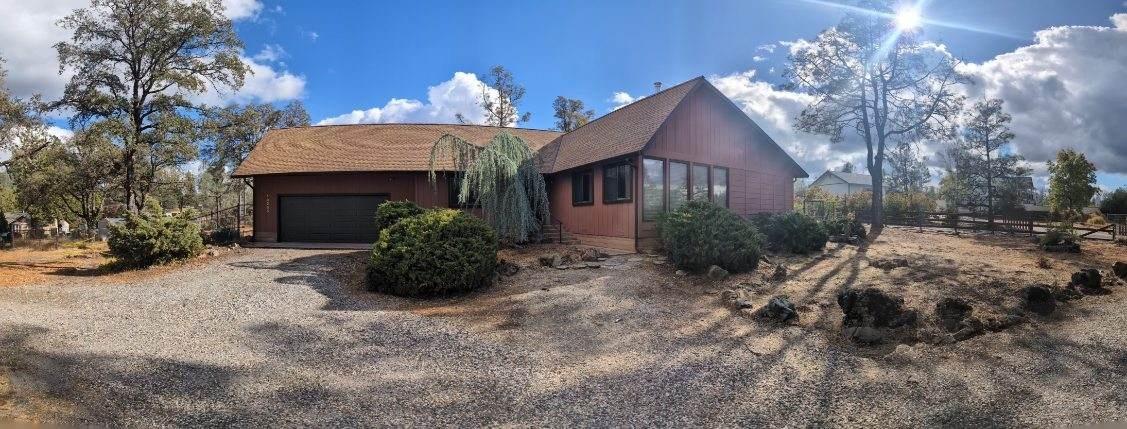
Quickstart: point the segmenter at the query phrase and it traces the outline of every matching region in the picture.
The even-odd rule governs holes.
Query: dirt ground
[[[206,263],[208,259],[224,256],[237,251],[226,247],[208,246],[199,258],[189,261],[137,270],[122,270],[112,266],[113,258],[107,253],[108,247],[105,242],[95,241],[72,241],[57,245],[47,241],[33,246],[20,246],[12,249],[0,250],[0,287],[18,286],[64,282],[77,277],[88,278],[95,282],[121,283],[158,275],[180,269],[187,265]],[[214,255],[208,252],[214,251]]]
[[[566,248],[536,245],[501,254],[523,268],[489,289],[461,296],[429,300],[403,299],[363,291],[364,253],[250,249],[122,282],[115,276],[58,278],[36,286],[0,288],[0,347],[0,417],[64,423],[158,426],[235,425],[329,426],[349,422],[354,425],[491,426],[940,426],[1037,427],[1114,422],[1127,412],[1127,286],[1114,285],[1109,293],[1062,304],[1051,317],[1030,316],[1025,323],[951,344],[854,345],[842,335],[836,294],[847,288],[875,287],[906,297],[906,304],[929,318],[938,299],[955,294],[970,299],[976,315],[1014,310],[1017,290],[1033,282],[1060,286],[1079,268],[1109,269],[1113,262],[1127,259],[1126,247],[1085,240],[1083,254],[1042,254],[1027,237],[961,236],[888,227],[868,246],[833,244],[817,256],[773,255],[756,271],[713,281],[699,275],[680,275],[664,258],[648,255],[612,256],[598,267],[560,270],[538,266],[538,256]],[[725,304],[724,290],[749,289],[756,309],[774,295],[787,294],[800,310],[798,323],[784,325],[749,316]],[[873,261],[904,257],[910,266],[888,270],[869,266]],[[790,271],[784,282],[769,279],[777,263]],[[1050,258],[1049,269],[1036,265],[1041,255]]]

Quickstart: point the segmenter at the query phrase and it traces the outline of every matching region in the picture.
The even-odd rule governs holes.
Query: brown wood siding
[[[553,220],[561,222],[565,230],[585,244],[597,245],[593,241],[598,241],[601,246],[633,251],[632,241],[635,235],[635,202],[603,203],[603,163],[550,175],[549,180],[550,208]],[[588,170],[594,168],[593,181],[593,204],[574,206],[572,202],[572,173]],[[633,197],[637,201],[637,167],[636,158],[630,158],[634,166],[634,181]]]
[[[766,135],[749,123],[747,119],[718,94],[708,89],[698,89],[688,96],[658,131],[643,152],[643,156],[723,167],[729,170],[729,208],[742,216],[763,212],[783,212],[793,209],[793,179],[795,174],[788,159],[776,149]],[[639,243],[639,249],[652,248],[657,235],[654,222],[642,222],[640,209],[637,214]]]
[[[432,187],[424,172],[402,172],[398,173],[344,173],[277,175],[254,176],[254,217],[255,239],[259,241],[277,241],[277,204],[279,195],[342,194],[388,194],[391,201],[410,200],[424,207],[444,207],[448,205],[447,187],[444,180],[439,180],[437,188]]]

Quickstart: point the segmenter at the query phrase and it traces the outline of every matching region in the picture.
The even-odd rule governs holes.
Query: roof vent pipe
[[[658,81],[656,83],[655,81],[653,85],[654,87],[654,92],[656,93],[661,91],[662,82]]]

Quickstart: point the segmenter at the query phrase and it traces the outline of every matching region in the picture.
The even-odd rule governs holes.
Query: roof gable
[[[542,170],[546,173],[557,172],[642,150],[674,110],[692,90],[706,80],[702,76],[671,87],[622,107],[559,137],[544,148],[541,160]]]

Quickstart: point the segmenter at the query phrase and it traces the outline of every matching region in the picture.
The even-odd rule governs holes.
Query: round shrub
[[[802,254],[824,249],[828,239],[828,232],[819,222],[808,216],[794,212],[790,212],[771,216],[767,218],[755,218],[761,224],[769,245],[772,249],[778,249],[793,253]]]
[[[379,240],[373,246],[368,274],[368,285],[371,290],[403,296],[432,296],[463,292],[489,285],[493,278],[497,263],[498,240],[491,228],[481,219],[457,210],[444,209],[429,211],[402,220],[381,231]]]
[[[383,230],[403,219],[423,214],[424,210],[414,203],[409,201],[387,201],[379,205],[375,218],[376,230],[378,232]]]
[[[126,213],[124,223],[111,226],[111,233],[108,243],[110,253],[121,265],[131,267],[143,267],[191,258],[199,254],[203,247],[199,226],[192,221],[191,211],[172,216],[167,216],[159,212]]]
[[[698,272],[707,269],[712,265],[717,265],[731,272],[741,272],[756,269],[761,254],[762,238],[755,226],[726,209],[706,201],[690,201],[661,218],[659,222],[660,236],[669,259],[681,269]]]

